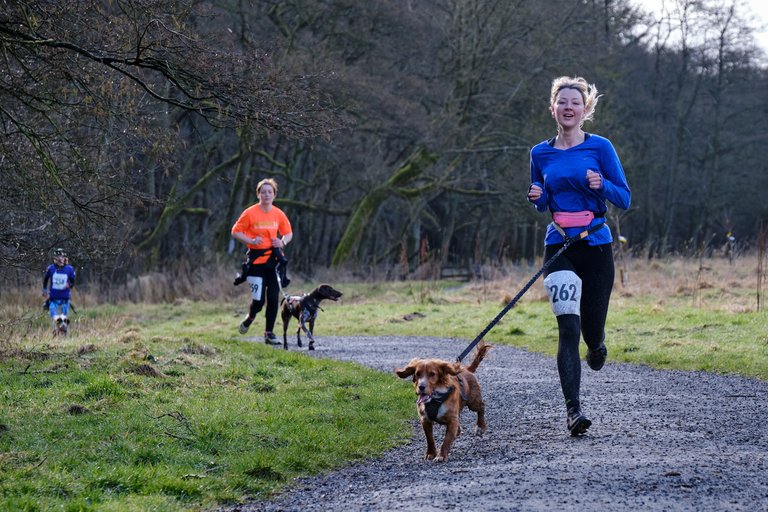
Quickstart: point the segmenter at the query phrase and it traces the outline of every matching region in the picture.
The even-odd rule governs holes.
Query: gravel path
[[[582,409],[594,422],[587,435],[575,439],[568,436],[554,358],[504,346],[495,346],[477,370],[485,399],[489,430],[482,438],[472,435],[475,415],[466,409],[462,416],[463,433],[454,444],[449,462],[441,464],[423,461],[425,442],[414,411],[413,442],[375,459],[320,476],[298,479],[290,490],[270,501],[258,501],[228,509],[233,512],[272,511],[329,511],[452,510],[497,511],[625,510],[768,511],[768,382],[699,372],[657,371],[646,367],[609,362],[599,373],[582,364]],[[467,340],[414,337],[366,337],[320,338],[314,356],[353,361],[387,372],[404,365],[413,357],[435,357],[452,360],[466,347]],[[441,442],[444,428],[436,429],[436,442]]]

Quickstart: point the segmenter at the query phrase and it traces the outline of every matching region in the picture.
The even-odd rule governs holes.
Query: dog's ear
[[[455,376],[461,374],[461,363],[459,362],[447,363],[447,362],[443,364],[445,374]]]
[[[405,368],[395,369],[395,373],[401,378],[406,378],[411,376],[415,373],[417,365],[420,360],[417,358],[413,358],[410,362]]]

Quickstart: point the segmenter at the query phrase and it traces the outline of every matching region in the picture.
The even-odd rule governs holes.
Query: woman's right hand
[[[542,188],[536,184],[532,184],[529,188],[527,196],[529,201],[535,201],[539,199],[542,195]]]

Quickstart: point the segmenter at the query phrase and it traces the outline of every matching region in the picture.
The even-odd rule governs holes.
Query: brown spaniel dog
[[[435,359],[423,359],[415,358],[404,368],[394,370],[400,378],[412,377],[417,397],[417,409],[427,441],[427,448],[424,459],[437,462],[446,461],[455,438],[461,434],[460,414],[464,406],[477,413],[476,435],[483,433],[487,427],[485,419],[485,405],[481,395],[480,385],[474,373],[491,346],[481,342],[476,349],[474,360],[468,367],[458,362],[451,362]],[[446,425],[446,432],[438,455],[436,448],[432,427],[436,423]]]

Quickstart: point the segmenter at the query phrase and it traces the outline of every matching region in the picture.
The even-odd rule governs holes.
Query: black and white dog
[[[68,328],[70,321],[67,316],[62,314],[58,314],[53,317],[54,327],[54,335],[66,336],[68,332]]]

